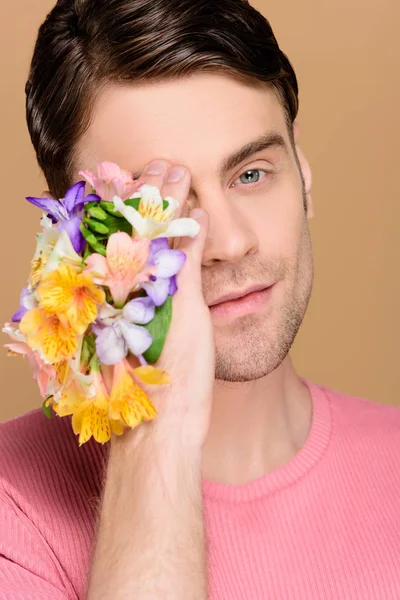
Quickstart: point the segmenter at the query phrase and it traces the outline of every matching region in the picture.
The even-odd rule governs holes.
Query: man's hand
[[[173,246],[186,252],[187,260],[177,279],[179,288],[173,299],[173,317],[162,354],[156,366],[170,373],[172,381],[170,385],[145,389],[158,411],[156,419],[112,439],[87,600],[151,599],[202,600],[207,598],[205,541],[202,511],[201,456],[209,425],[215,369],[215,350],[213,328],[209,310],[204,300],[201,283],[201,267],[203,251],[208,229],[208,216],[204,213],[198,220],[202,229],[195,239],[183,238]],[[180,181],[168,181],[168,174],[178,168],[165,161],[156,161],[163,170],[158,174],[145,171],[140,180],[160,189],[162,197],[171,196],[180,201],[180,216],[190,188],[190,173],[186,168]]]

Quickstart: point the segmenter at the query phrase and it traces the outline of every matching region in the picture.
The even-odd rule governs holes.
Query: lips
[[[225,302],[242,298],[254,292],[260,291],[272,286],[270,286],[263,284],[256,284],[249,287],[244,290],[238,291],[233,291],[224,295],[219,297],[219,298],[212,302],[208,305],[209,307],[224,303]]]

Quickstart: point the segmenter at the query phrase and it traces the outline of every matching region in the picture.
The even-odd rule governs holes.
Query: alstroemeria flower
[[[10,323],[6,323],[2,330],[2,331],[10,336],[12,343],[3,345],[8,349],[11,354],[25,355],[33,370],[33,378],[38,383],[40,394],[43,398],[47,398],[49,387],[49,382],[55,378],[55,371],[53,366],[45,362],[41,357],[38,351],[32,350],[28,344],[26,338],[19,329],[15,328]]]
[[[141,181],[133,179],[132,175],[128,170],[122,169],[116,164],[108,161],[101,162],[97,160],[97,176],[88,170],[80,170],[78,174],[85,178],[96,191],[103,201],[111,201],[114,195],[117,195],[124,200],[130,198],[135,191],[142,185]]]
[[[83,208],[86,203],[100,200],[99,196],[94,194],[90,194],[85,197],[85,182],[81,181],[76,183],[68,189],[64,198],[59,200],[48,198],[26,197],[29,202],[47,212],[52,222],[58,224],[57,229],[60,231],[66,231],[76,252],[81,253],[85,245],[85,240],[80,230]]]
[[[77,273],[68,265],[62,265],[57,269],[45,274],[42,278],[35,291],[40,307],[50,314],[64,315],[69,323],[78,334],[82,334],[87,329],[88,325],[95,321],[98,311],[98,305],[102,305],[105,301],[105,291],[95,284],[91,275],[85,272]]]
[[[34,308],[25,313],[20,322],[19,329],[26,338],[27,343],[31,349],[39,351],[49,363],[53,363],[70,358],[75,354],[78,348],[78,334],[65,317],[54,314],[50,314],[45,310],[41,308]]]
[[[31,267],[29,279],[29,289],[35,288],[41,277],[43,270],[45,267],[57,244],[60,240],[60,232],[54,227],[51,219],[44,214],[43,215],[41,221],[42,231],[36,235],[37,242],[35,252],[31,263]],[[75,256],[78,256],[73,247],[66,232],[63,234],[63,240],[67,239],[71,250]]]
[[[49,387],[48,394],[53,396],[53,401],[65,407],[67,402],[72,403],[71,398],[77,396],[87,398],[93,398],[96,392],[91,373],[86,374],[87,365],[82,368],[81,361],[82,347],[84,339],[84,334],[78,340],[78,346],[76,352],[71,358],[59,361],[53,365],[55,373],[55,377],[51,381]]]
[[[149,239],[132,239],[126,232],[116,232],[109,237],[106,250],[106,257],[96,253],[92,254],[85,259],[87,266],[84,272],[92,273],[96,283],[109,287],[110,292],[117,307],[122,307],[130,293],[137,290],[142,283],[148,281],[149,277],[156,274],[156,267],[147,265],[150,243]]]
[[[151,385],[164,385],[170,383],[170,377],[166,372],[151,366],[143,366],[133,369],[128,362],[125,358],[123,361],[115,365],[114,372],[113,383],[110,398],[109,417],[120,421],[132,429],[142,422],[151,420],[157,415],[157,411],[152,403],[143,390],[135,381],[142,382]]]
[[[112,433],[120,436],[124,431],[125,427],[121,421],[109,418],[109,394],[100,371],[93,370],[90,376],[93,382],[94,390],[93,396],[89,398],[79,393],[79,389],[75,388],[66,390],[59,402],[53,404],[54,411],[60,416],[72,415],[72,425],[74,433],[79,436],[79,446],[85,443],[93,436],[96,441],[103,444],[109,441]]]
[[[117,309],[106,303],[100,310],[98,319],[92,327],[97,336],[96,341],[96,350],[101,363],[108,365],[113,365],[122,361],[127,355],[129,351],[136,356],[140,357],[152,345],[152,336],[146,328],[141,326],[147,324],[154,318],[155,307],[150,297],[140,297],[130,301],[121,309]]]
[[[17,310],[12,317],[12,322],[19,322],[27,311],[37,306],[37,302],[33,293],[29,289],[28,287],[24,287],[21,292],[20,299],[20,306]]]
[[[82,271],[82,258],[74,249],[66,230],[59,232],[50,219],[44,215],[42,216],[41,223],[43,230],[36,235],[37,243],[33,259],[32,258],[28,287],[29,290],[35,289],[44,274],[48,273],[58,268],[62,264],[68,265],[78,272]]]
[[[185,253],[179,250],[173,250],[169,248],[168,238],[159,238],[151,241],[148,263],[157,267],[157,271],[156,276],[151,276],[149,281],[141,284],[141,287],[145,290],[156,306],[161,306],[166,301],[168,294],[172,295],[177,291],[176,275],[180,270],[185,262],[186,258]]]
[[[163,211],[163,201],[158,187],[144,184],[133,194],[132,198],[141,198],[139,205],[138,210],[125,204],[121,198],[116,195],[112,199],[116,209],[132,226],[134,230],[133,235],[153,239],[161,237],[179,237],[186,236],[195,237],[200,230],[200,226],[198,222],[191,218],[183,218],[173,219],[176,211],[179,205],[178,201],[171,197],[164,198],[169,204],[167,208]]]

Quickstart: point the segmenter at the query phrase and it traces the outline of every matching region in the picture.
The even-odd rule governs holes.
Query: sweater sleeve
[[[51,555],[51,550],[47,548],[35,526],[23,514],[19,514],[18,507],[12,505],[9,500],[0,493],[0,600],[77,600],[77,596],[66,590],[55,561]]]

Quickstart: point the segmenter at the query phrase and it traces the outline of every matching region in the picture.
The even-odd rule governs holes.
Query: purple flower
[[[130,301],[121,309],[117,309],[106,303],[101,309],[96,323],[92,325],[92,329],[96,335],[96,350],[102,364],[111,365],[121,362],[127,355],[129,351],[140,359],[141,364],[147,364],[142,356],[145,351],[151,346],[153,340],[151,334],[146,328],[141,326],[147,324],[154,318],[155,307],[150,297],[140,297]]]
[[[185,253],[179,250],[171,250],[169,247],[168,238],[158,238],[151,240],[148,265],[157,267],[157,277],[151,276],[149,281],[140,285],[145,290],[156,306],[161,306],[166,300],[168,295],[172,295],[178,290],[177,285],[176,276],[185,262],[186,258]]]
[[[19,323],[27,311],[35,306],[35,302],[33,293],[27,288],[29,287],[24,287],[21,292],[20,297],[20,306],[17,310],[12,317],[12,322]]]
[[[59,200],[48,198],[26,197],[28,201],[46,212],[54,224],[59,222],[58,231],[66,230],[74,248],[77,253],[81,253],[85,245],[85,240],[80,230],[80,226],[82,219],[82,209],[87,202],[100,201],[100,197],[95,194],[90,194],[84,197],[86,181],[81,181],[76,183],[68,189],[64,198]]]

